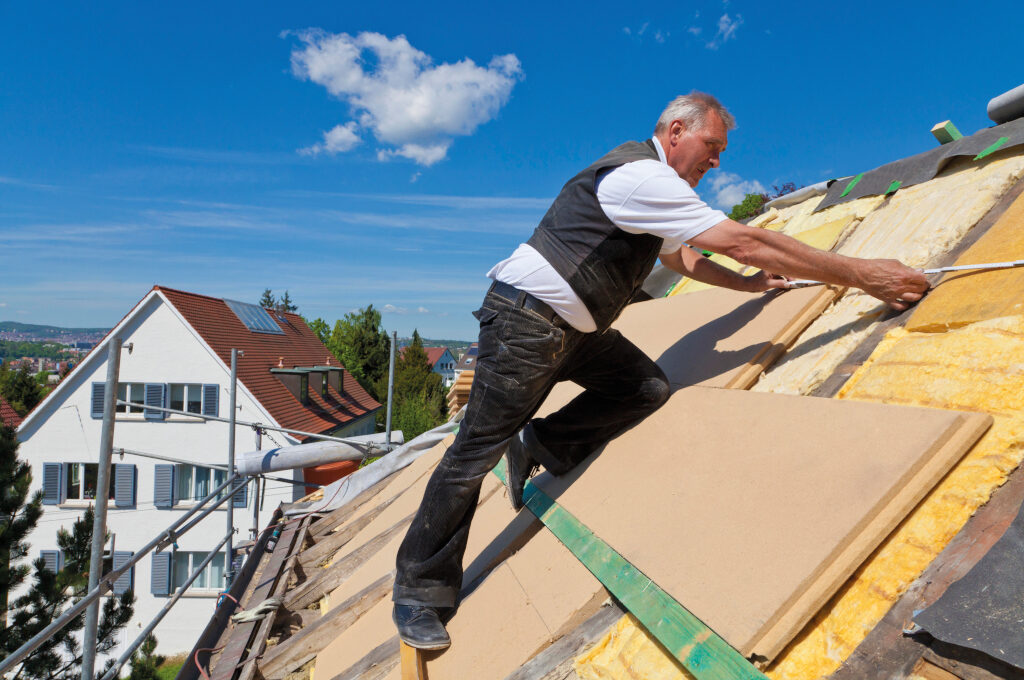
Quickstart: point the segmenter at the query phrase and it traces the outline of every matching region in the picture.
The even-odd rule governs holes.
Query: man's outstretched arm
[[[663,265],[681,274],[706,284],[750,292],[759,292],[775,288],[786,288],[785,279],[760,271],[747,277],[724,267],[704,256],[697,250],[684,246],[678,250],[659,256]]]
[[[892,259],[863,259],[849,257],[816,249],[777,232],[747,226],[731,220],[725,220],[691,239],[690,243],[698,247],[724,254],[742,263],[768,271],[796,278],[806,278],[843,286],[858,288],[886,303],[895,310],[903,310],[922,298],[930,286],[923,273]]]

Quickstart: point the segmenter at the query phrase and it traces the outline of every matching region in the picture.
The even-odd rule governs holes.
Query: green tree
[[[386,382],[383,393],[378,391],[377,386],[381,377],[386,375],[388,369],[390,348],[387,334],[381,326],[381,314],[371,306],[344,315],[344,319],[338,320],[326,344],[330,351],[353,376],[373,397],[379,401],[386,396]]]
[[[24,415],[33,408],[42,400],[45,393],[42,387],[37,381],[35,376],[26,364],[21,364],[18,369],[12,370],[6,363],[0,366],[0,392],[11,405],[19,415]]]
[[[278,299],[276,307],[277,311],[290,312],[296,312],[298,308],[290,297],[288,289],[286,290],[282,296]]]
[[[731,220],[739,221],[753,217],[760,213],[765,203],[769,200],[767,195],[762,193],[748,193],[741,202],[733,206],[728,215]]]
[[[30,573],[30,566],[21,562],[27,556],[29,547],[25,540],[42,514],[42,490],[38,490],[29,498],[32,478],[30,464],[17,458],[18,443],[14,429],[5,423],[0,422],[0,479],[4,479],[5,489],[0,495],[0,630],[5,623],[8,604],[8,594],[22,584]]]
[[[257,304],[262,307],[267,308],[274,308],[276,304],[276,300],[271,289],[269,288],[265,288],[262,295]]]
[[[411,343],[406,346],[396,361],[392,421],[392,428],[402,431],[407,441],[444,422],[447,413],[446,402],[447,390],[440,375],[432,371],[418,331],[414,331]],[[378,381],[377,390],[386,398],[388,377],[386,373]],[[387,414],[380,414],[378,421],[384,419]]]
[[[306,323],[322,343],[327,344],[331,336],[331,329],[328,323],[323,319],[319,317],[311,321],[305,318]]]
[[[86,595],[94,513],[91,507],[73,525],[70,532],[62,528],[58,531],[57,542],[64,555],[64,567],[57,573],[50,571],[42,558],[35,560],[32,587],[8,605],[8,620],[0,631],[0,659],[4,658],[40,632],[61,615],[68,605]],[[74,680],[81,676],[82,646],[77,634],[84,626],[84,613],[49,638],[26,658],[11,680]],[[92,642],[98,655],[111,651],[118,642],[120,631],[125,628],[133,615],[134,594],[129,590],[121,595],[107,597],[102,602],[96,638]],[[107,671],[115,662],[111,659],[97,677]]]
[[[142,643],[137,651],[131,655],[131,671],[127,680],[158,680],[159,676],[157,670],[164,662],[166,658],[155,653],[157,640],[153,634],[149,634]]]

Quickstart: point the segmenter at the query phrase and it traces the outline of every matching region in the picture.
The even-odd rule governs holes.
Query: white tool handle
[[[1007,262],[949,266],[922,270],[925,275],[957,271],[982,270],[1012,268],[1024,266],[1024,260],[1016,260]],[[812,280],[791,280],[788,284],[788,288],[799,288],[817,285],[825,285],[821,282]]]

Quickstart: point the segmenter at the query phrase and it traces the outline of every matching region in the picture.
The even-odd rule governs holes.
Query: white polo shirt
[[[711,208],[701,200],[687,182],[667,165],[665,154],[658,140],[653,138],[659,160],[647,159],[633,161],[608,171],[597,179],[597,197],[604,212],[614,225],[628,233],[649,233],[664,239],[662,254],[676,251],[691,239],[711,227],[727,219],[723,212]],[[597,327],[590,312],[569,285],[533,247],[523,243],[506,259],[494,266],[486,275],[490,278],[508,284],[528,293],[545,302],[573,327],[582,332],[594,332]]]

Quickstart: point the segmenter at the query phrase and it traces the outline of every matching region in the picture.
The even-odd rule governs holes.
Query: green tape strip
[[[670,286],[666,292],[663,297],[667,297],[671,295],[672,291],[681,283],[683,279],[680,279],[680,281],[678,281]]]
[[[890,195],[896,192],[900,187],[902,182],[898,180],[894,180],[889,186],[885,193],[886,196]]]
[[[979,160],[993,153],[1003,146],[1008,141],[1008,137],[1000,137],[997,141],[976,155],[973,160]]]
[[[860,173],[851,180],[844,190],[840,195],[840,198],[846,197],[855,186],[863,177],[865,173]]]
[[[753,667],[743,656],[577,519],[531,482],[527,481],[523,495],[525,504],[580,561],[697,680],[768,680],[766,676]],[[504,457],[493,471],[504,482],[506,469]]]

